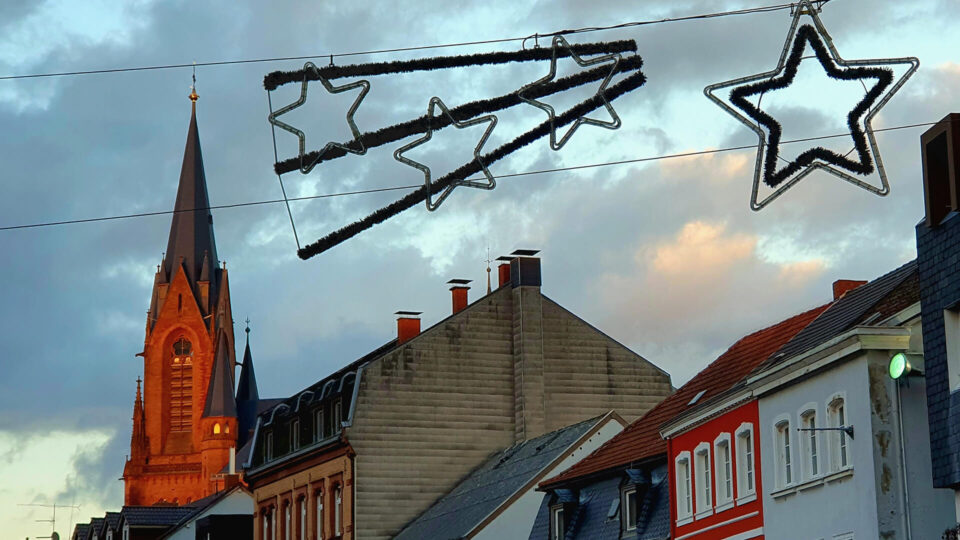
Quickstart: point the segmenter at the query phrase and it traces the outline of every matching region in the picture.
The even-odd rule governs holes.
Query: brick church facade
[[[197,93],[191,93],[192,111],[167,249],[161,265],[157,266],[146,324],[143,358],[143,390],[138,383],[134,407],[130,454],[124,468],[125,505],[186,504],[226,488],[230,454],[246,440],[248,413],[257,409],[257,391],[248,344],[236,398],[234,394],[235,346],[228,273],[218,260],[196,119]]]

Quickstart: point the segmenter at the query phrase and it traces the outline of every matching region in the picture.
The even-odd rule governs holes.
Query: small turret
[[[249,324],[249,319],[247,319],[246,336],[246,344],[236,396],[236,406],[238,414],[239,431],[238,436],[238,447],[242,447],[251,436],[256,420],[259,397],[249,340],[250,329]]]

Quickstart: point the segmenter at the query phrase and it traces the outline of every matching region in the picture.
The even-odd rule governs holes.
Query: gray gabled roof
[[[845,331],[862,319],[864,315],[908,278],[917,271],[916,261],[913,260],[894,270],[859,287],[848,292],[802,330],[755,370],[755,373],[813,348],[827,341]]]
[[[233,364],[230,359],[229,344],[224,331],[220,330],[214,364],[208,388],[203,416],[204,418],[215,417],[237,417],[237,412],[234,394]]]
[[[462,538],[469,533],[494,511],[521,489],[533,481],[597,424],[602,418],[593,418],[515,445],[496,453],[466,477],[450,492],[436,502],[422,514],[408,525],[396,536],[394,540],[410,540],[419,539],[446,540]]]
[[[179,523],[181,519],[192,514],[198,510],[193,506],[124,506],[121,513],[122,517],[124,523],[132,527],[168,527],[173,526]]]
[[[219,266],[213,228],[213,221],[205,177],[196,117],[196,109],[194,104],[189,125],[177,195],[164,262],[166,279],[171,280],[181,257],[188,278],[193,287],[201,277],[201,273],[206,272],[206,277],[211,278],[210,273],[219,271]],[[211,279],[210,298],[217,298],[217,287],[216,279]],[[205,257],[208,268],[203,268]]]

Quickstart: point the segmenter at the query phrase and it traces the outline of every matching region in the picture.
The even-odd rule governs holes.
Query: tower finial
[[[489,244],[487,247],[487,257],[486,261],[487,265],[486,269],[487,275],[487,294],[490,294],[492,290],[491,287],[491,269],[490,264],[491,262]]]
[[[194,60],[193,71],[191,89],[191,93],[189,97],[194,106],[199,97],[196,91],[196,63]]]
[[[250,330],[250,320],[248,316],[245,321],[246,325],[245,331],[249,336]]]

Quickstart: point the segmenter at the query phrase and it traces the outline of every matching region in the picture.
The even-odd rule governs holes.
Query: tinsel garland
[[[317,241],[298,250],[298,255],[304,260],[319,254],[396,215],[403,211],[423,202],[426,197],[427,186],[423,186],[405,196],[365,217],[327,235]],[[545,121],[526,133],[484,155],[480,158],[483,163],[489,165],[542,137],[547,136],[551,130],[551,121]],[[431,182],[429,189],[431,194],[436,194],[444,190],[452,183],[478,173],[482,169],[476,159]],[[564,126],[604,105],[599,95],[594,95],[556,117],[554,124],[558,127]],[[642,72],[637,71],[606,90],[603,95],[610,101],[642,86],[646,80]]]
[[[365,148],[369,149],[400,140],[414,134],[426,133],[432,121],[434,130],[442,129],[451,123],[449,118],[443,115],[430,119],[424,115],[418,118],[361,134],[359,141]],[[610,65],[601,66],[550,82],[531,89],[528,93],[528,97],[539,98],[580,86],[587,83],[603,79],[610,71]],[[451,109],[451,115],[461,121],[508,108],[521,103],[521,99],[514,92],[493,98],[474,101]],[[304,161],[320,163],[342,157],[347,154],[343,148],[331,147],[321,155],[321,151],[312,151],[304,155]],[[299,170],[301,161],[299,157],[285,159],[275,164],[276,174],[282,174]],[[632,56],[622,60],[617,69],[618,73],[641,69],[643,64],[642,57]],[[347,145],[356,145],[356,141],[352,140],[342,144]]]
[[[310,70],[278,71],[267,74],[264,78],[264,86],[266,90],[271,91],[286,83],[302,83],[305,77],[309,80],[318,80],[320,75],[329,80],[346,77],[360,77],[462,67],[542,60],[550,60],[554,53],[551,47],[513,51],[482,53],[467,55],[449,56],[387,62],[356,64],[340,66],[334,65],[320,67],[318,73]],[[620,40],[619,41],[579,44],[571,45],[569,49],[561,48],[556,51],[558,58],[570,56],[571,52],[582,55],[637,52],[637,43],[633,40]]]
[[[783,75],[753,84],[735,88],[731,92],[730,101],[769,131],[768,142],[764,165],[764,182],[774,188],[800,170],[810,165],[818,159],[861,175],[871,174],[874,169],[865,134],[859,124],[859,120],[893,81],[893,73],[890,69],[874,67],[839,68],[832,60],[827,49],[813,26],[804,24],[797,32]],[[847,121],[860,161],[855,161],[823,147],[815,147],[805,151],[778,171],[776,167],[779,156],[782,127],[775,119],[750,102],[747,97],[787,87],[792,83],[802,59],[805,40],[810,43],[818,60],[831,78],[842,80],[854,80],[873,78],[879,80],[847,116]]]

